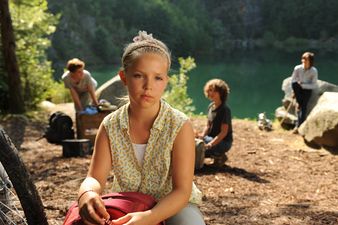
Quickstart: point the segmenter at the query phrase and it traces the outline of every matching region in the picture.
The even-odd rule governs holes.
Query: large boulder
[[[283,128],[287,129],[291,129],[295,126],[297,121],[297,117],[295,114],[295,113],[290,112],[291,110],[289,109],[288,111],[288,107],[280,106],[275,111],[275,118],[277,118],[280,123],[281,124]],[[290,102],[289,104],[291,104]]]
[[[126,102],[128,92],[125,86],[118,75],[117,75],[100,86],[96,91],[96,95],[98,99],[98,100],[103,99],[107,100],[108,101],[113,105],[118,106],[118,107],[122,105]]]
[[[296,102],[295,98],[292,97],[293,93],[291,86],[291,77],[285,78],[282,84],[282,90],[283,90],[285,94],[283,99],[282,100],[283,107],[280,107],[276,109],[275,113],[275,117],[281,122],[282,126],[285,125],[285,126],[290,125],[294,126],[296,121],[295,118],[297,118],[296,109]],[[319,80],[317,82],[317,88],[313,90],[310,98],[309,101],[307,109],[307,114],[309,115],[310,113],[317,103],[317,102],[321,95],[325,92],[338,92],[338,86],[325,81]]]
[[[318,145],[326,148],[338,150],[338,92],[324,92],[318,101],[316,105],[308,116],[306,120],[299,128],[299,132],[304,138],[306,142]]]

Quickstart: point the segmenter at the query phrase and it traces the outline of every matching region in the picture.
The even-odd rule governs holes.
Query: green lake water
[[[228,99],[228,104],[232,111],[233,117],[238,118],[256,118],[258,113],[262,112],[266,112],[269,118],[273,119],[275,109],[280,106],[284,93],[281,89],[282,81],[289,76],[290,76],[295,65],[300,64],[300,60],[298,55],[292,55],[282,58],[279,56],[267,56],[259,57],[250,56],[232,60],[227,59],[223,62],[196,62],[197,67],[188,73],[189,77],[188,86],[188,94],[191,97],[196,108],[195,114],[201,113],[205,115],[209,100],[204,97],[203,90],[204,85],[209,79],[218,78],[225,80],[229,85],[231,90]],[[318,70],[320,80],[324,80],[334,84],[338,84],[338,61],[331,58],[316,60],[315,66]],[[115,75],[119,67],[117,64],[116,66],[110,66],[94,69],[88,68],[100,85]],[[175,67],[172,73],[175,73]]]

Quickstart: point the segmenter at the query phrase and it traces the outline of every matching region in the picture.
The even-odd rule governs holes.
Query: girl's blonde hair
[[[204,87],[204,93],[207,98],[208,96],[208,90],[212,89],[212,90],[217,92],[221,95],[220,96],[222,103],[226,102],[229,92],[230,94],[230,89],[227,83],[224,81],[220,79],[212,79],[207,82]]]
[[[138,36],[137,36],[133,38],[133,42],[129,44],[125,47],[121,62],[122,66],[121,70],[126,71],[135,61],[139,56],[145,53],[154,53],[159,54],[166,58],[168,63],[168,70],[170,69],[171,61],[171,57],[170,52],[167,46],[161,41],[154,38],[153,38],[152,34],[147,34],[147,32],[145,31],[139,31]]]

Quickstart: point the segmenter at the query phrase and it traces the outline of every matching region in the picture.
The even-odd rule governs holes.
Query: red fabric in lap
[[[116,193],[112,193],[105,195],[101,196],[102,198],[108,213],[110,214],[110,218],[111,220],[119,218],[127,214],[132,212],[145,211],[152,208],[156,205],[156,201],[152,196],[137,192],[120,192]],[[86,225],[82,221],[79,214],[79,210],[78,206],[75,201],[70,207],[66,215],[63,225]],[[164,225],[164,222],[163,222],[157,225]]]

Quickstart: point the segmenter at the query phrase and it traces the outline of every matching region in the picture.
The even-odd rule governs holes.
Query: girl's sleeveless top
[[[117,192],[130,191],[140,192],[151,195],[157,199],[162,198],[172,191],[172,178],[171,157],[174,141],[179,131],[188,118],[185,114],[173,108],[162,99],[160,110],[151,130],[144,157],[143,165],[141,167],[135,155],[131,141],[128,134],[128,111],[129,103],[123,106],[110,114],[103,120],[103,124],[109,136],[111,151],[114,177],[112,190]],[[193,182],[192,185],[192,191],[189,202],[197,204],[201,203],[202,194]]]

